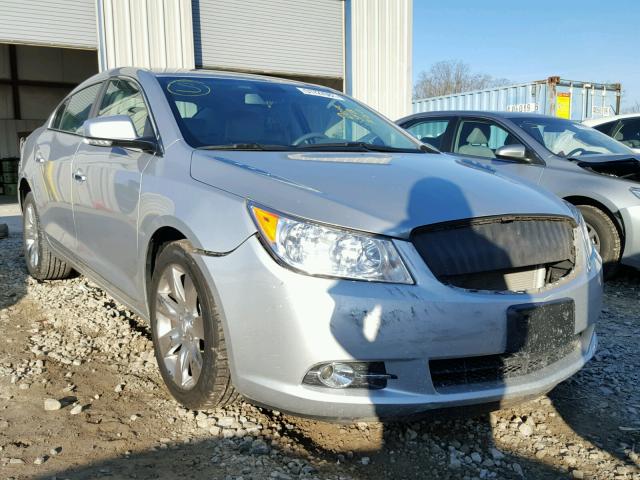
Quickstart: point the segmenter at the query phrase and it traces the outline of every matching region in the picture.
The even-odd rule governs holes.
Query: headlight
[[[411,284],[413,281],[393,243],[389,240],[362,233],[358,233],[343,229],[330,227],[300,219],[296,219],[249,204],[249,209],[264,242],[270,250],[282,263],[305,274],[359,280]]]
[[[633,193],[636,197],[640,198],[640,188],[635,187],[631,187],[630,189],[631,193]]]
[[[577,231],[582,238],[583,243],[585,248],[585,252],[587,260],[589,267],[591,263],[591,257],[595,250],[595,246],[591,240],[587,225],[585,221],[583,216],[578,208],[569,202],[565,201],[566,204],[571,211],[578,225]]]

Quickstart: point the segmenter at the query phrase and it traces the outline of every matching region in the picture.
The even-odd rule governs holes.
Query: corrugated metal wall
[[[349,36],[348,45],[348,70],[347,92],[384,114],[391,119],[396,119],[411,112],[412,78],[412,0],[347,0]]]
[[[193,14],[196,63],[199,67],[326,77],[343,77],[343,0],[337,0],[227,0],[193,0]]]
[[[100,0],[99,18],[102,25],[101,34],[101,69],[106,69],[124,66],[136,66],[150,68],[194,68],[194,48],[192,24],[191,0]]]
[[[41,120],[24,120],[0,119],[0,159],[9,158],[16,158],[19,156],[18,143],[18,134],[22,132],[30,132],[42,125],[44,122]]]
[[[591,82],[564,80],[557,77],[549,77],[548,79],[529,83],[492,88],[484,90],[459,93],[413,101],[413,112],[464,110],[527,112],[558,116],[558,95],[564,95],[568,100],[569,118],[580,121],[590,118],[597,118],[615,115],[619,110],[621,88],[620,84],[602,84]]]
[[[97,42],[95,0],[0,0],[0,43],[21,43],[62,46],[81,48],[96,48]]]

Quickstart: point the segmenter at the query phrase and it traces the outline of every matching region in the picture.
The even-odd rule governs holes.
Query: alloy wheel
[[[198,294],[192,278],[181,265],[171,264],[166,267],[161,276],[156,294],[156,322],[159,350],[165,366],[175,384],[181,389],[188,390],[194,387],[197,383],[203,367],[203,354],[205,346],[204,333],[204,326]]]
[[[37,268],[39,263],[39,238],[37,220],[34,207],[32,204],[28,204],[25,209],[24,234],[27,260],[32,268]]]
[[[597,252],[600,253],[601,244],[600,239],[600,238],[597,232],[591,225],[587,223],[586,225],[590,241],[592,242]]]

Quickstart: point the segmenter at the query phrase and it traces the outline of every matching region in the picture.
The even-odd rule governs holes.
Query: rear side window
[[[79,133],[83,124],[88,118],[97,95],[102,85],[100,83],[88,87],[75,93],[69,97],[57,111],[51,126],[55,129],[71,133]]]
[[[140,137],[147,137],[154,136],[149,117],[149,113],[142,94],[137,86],[132,82],[121,79],[110,80],[101,102],[97,117],[120,115],[126,115],[130,117],[133,123],[136,133]]]
[[[430,119],[428,120],[420,121],[411,125],[406,130],[422,142],[430,145],[438,149],[442,149],[443,138],[451,120],[449,119]]]

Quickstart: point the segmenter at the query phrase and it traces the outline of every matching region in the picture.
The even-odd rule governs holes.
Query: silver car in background
[[[603,259],[606,279],[614,274],[619,263],[640,269],[640,156],[623,144],[589,127],[573,121],[531,113],[454,111],[417,113],[396,122],[423,141],[441,150],[473,160],[485,167],[548,189],[580,209],[588,226],[591,238]]]
[[[126,68],[98,74],[77,87],[27,140],[22,151],[19,190],[25,225],[25,257],[30,274],[40,280],[65,278],[77,269],[150,323],[158,366],[171,394],[189,409],[223,405],[242,395],[256,403],[299,414],[327,418],[370,418],[406,415],[441,407],[520,399],[547,391],[580,369],[592,356],[598,342],[593,328],[601,307],[601,260],[591,243],[579,211],[550,194],[432,150],[355,100],[328,88],[271,78],[212,72],[151,71]]]

